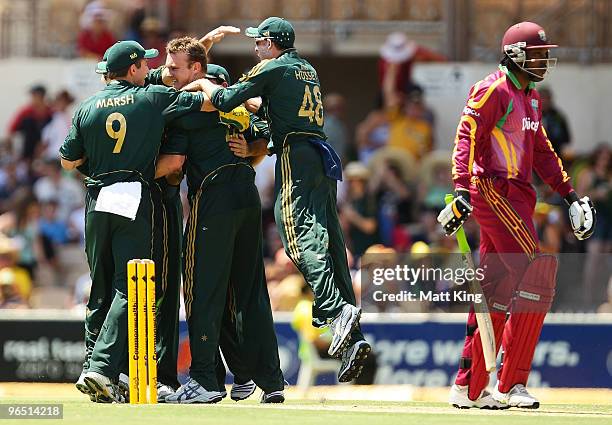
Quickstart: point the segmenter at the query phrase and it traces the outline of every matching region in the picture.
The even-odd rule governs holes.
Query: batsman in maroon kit
[[[545,31],[536,23],[522,22],[509,28],[503,37],[502,46],[503,57],[498,70],[472,86],[458,126],[452,161],[452,172],[456,194],[454,200],[440,214],[438,219],[448,235],[453,234],[472,213],[480,225],[480,266],[485,268],[485,280],[481,282],[491,313],[497,349],[503,346],[502,368],[498,369],[496,390],[491,394],[485,390],[490,378],[485,369],[482,346],[473,309],[469,314],[465,342],[458,373],[450,395],[450,403],[456,407],[501,409],[511,407],[538,408],[540,403],[525,389],[533,356],[546,313],[552,304],[556,281],[557,259],[553,256],[540,254],[532,218],[536,201],[536,193],[531,183],[533,171],[567,201],[572,229],[578,239],[586,239],[593,233],[595,222],[595,211],[588,197],[578,198],[542,126],[539,94],[534,87],[557,62],[549,57],[549,49],[557,46],[548,42]]]

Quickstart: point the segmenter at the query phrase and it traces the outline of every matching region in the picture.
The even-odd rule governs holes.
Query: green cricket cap
[[[291,23],[283,18],[275,17],[269,17],[259,24],[258,28],[250,27],[245,30],[245,35],[254,38],[269,38],[276,42],[280,46],[288,48],[293,47],[295,39],[295,31]]]
[[[220,81],[225,82],[229,85],[231,85],[230,77],[228,71],[223,67],[219,65],[213,64],[208,64],[205,77],[208,78],[212,78]]]
[[[96,72],[101,73],[118,71],[136,63],[139,60],[143,58],[152,58],[157,57],[159,53],[157,49],[144,49],[138,42],[129,40],[131,41],[119,41],[109,48],[105,54],[106,58],[106,62],[100,62],[97,67]]]

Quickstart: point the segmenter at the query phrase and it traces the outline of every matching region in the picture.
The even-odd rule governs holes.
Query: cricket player
[[[191,357],[190,380],[165,400],[171,403],[214,403],[222,400],[224,389],[219,386],[216,371],[219,345],[236,379],[231,398],[238,399],[239,386],[245,386],[240,393],[248,397],[255,389],[255,384],[263,389],[262,403],[284,402],[284,381],[280,366],[278,349],[265,277],[262,247],[261,209],[258,191],[254,183],[255,172],[249,161],[235,156],[229,148],[227,140],[233,133],[227,124],[228,120],[245,122],[242,131],[251,130],[253,138],[261,137],[255,133],[268,131],[263,127],[249,126],[249,112],[242,105],[230,115],[216,112],[188,114],[175,121],[168,129],[168,141],[163,145],[157,165],[157,176],[174,173],[186,166],[191,211],[184,238],[184,288],[185,308],[189,329]],[[196,39],[186,37],[170,41],[168,45],[166,67],[173,79],[175,88],[181,88],[199,78],[207,78],[214,84],[229,82],[229,74],[221,67],[211,65],[205,69],[193,56],[195,51],[205,52]],[[239,377],[246,377],[248,382],[240,382]]]
[[[248,145],[247,155],[277,154],[275,192],[275,218],[286,252],[304,276],[314,293],[313,323],[316,327],[329,326],[332,333],[332,340],[329,350],[330,355],[343,357],[338,376],[339,382],[346,382],[358,377],[371,348],[360,331],[359,322],[361,311],[357,308],[347,262],[344,239],[338,219],[336,203],[337,180],[341,179],[341,161],[331,146],[325,142],[326,137],[323,131],[323,110],[321,88],[316,70],[305,60],[300,57],[294,47],[295,33],[292,25],[282,18],[269,17],[256,28],[248,28],[245,35],[255,38],[255,51],[261,61],[234,85],[224,88],[204,80],[201,87],[219,111],[229,111],[249,98],[261,96],[263,111],[270,126],[271,138],[270,150],[264,142],[255,142]]]
[[[541,123],[542,111],[535,83],[542,81],[557,60],[550,57],[549,50],[557,46],[550,43],[543,28],[532,22],[521,22],[510,27],[503,36],[501,49],[503,54],[499,69],[472,87],[458,126],[452,161],[452,173],[456,193],[454,201],[440,213],[438,220],[449,235],[453,234],[472,212],[480,226],[480,267],[486,270],[482,284],[491,312],[497,348],[504,346],[502,366],[498,371],[496,390],[491,394],[485,390],[490,377],[485,370],[482,346],[473,308],[469,314],[465,343],[455,384],[451,387],[449,403],[462,409],[471,407],[497,409],[512,407],[537,408],[540,402],[526,390],[532,360],[546,313],[551,306],[555,290],[557,263],[555,256],[539,254],[538,240],[532,219],[537,196],[531,183],[533,170],[568,203],[571,226],[577,238],[583,241],[593,233],[595,222],[595,211],[589,197],[580,198],[574,190],[560,160],[556,155]]]
[[[146,50],[133,40],[115,43],[108,52],[105,72],[110,82],[105,88],[82,103],[74,115],[71,130],[60,150],[62,164],[65,169],[73,169],[87,162],[89,176],[86,180],[86,249],[92,282],[92,293],[108,293],[112,299],[103,325],[96,339],[84,381],[92,392],[103,398],[120,401],[119,392],[115,384],[119,373],[127,368],[127,287],[126,264],[132,258],[152,258],[152,237],[153,215],[150,186],[154,176],[154,160],[158,152],[165,123],[187,112],[210,109],[202,93],[184,93],[160,86],[143,87],[148,70],[146,59],[159,54],[155,49]],[[99,300],[94,297],[89,301],[88,310],[99,308]]]

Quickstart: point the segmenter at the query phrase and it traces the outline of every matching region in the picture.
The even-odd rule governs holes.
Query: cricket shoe
[[[281,391],[276,391],[269,393],[262,393],[261,400],[260,398],[260,403],[284,403],[285,399],[284,393],[281,389]]]
[[[87,395],[91,395],[89,388],[86,384],[84,379],[85,379],[86,372],[82,371],[76,383],[75,384],[76,388],[82,393]]]
[[[117,385],[122,394],[126,401],[127,402],[129,402],[129,376],[123,373],[120,373],[119,376]]]
[[[342,355],[342,362],[338,374],[338,382],[349,382],[360,376],[366,359],[371,351],[371,346],[364,340],[360,340],[348,348]]]
[[[523,384],[516,384],[506,393],[502,393],[498,390],[499,382],[498,382],[493,393],[494,399],[501,403],[505,404],[509,407],[514,407],[530,409],[538,409],[540,404],[538,400],[528,392]]]
[[[174,389],[170,386],[159,382],[157,384],[157,397],[158,403],[166,403],[166,401],[167,397],[175,393]]]
[[[177,403],[183,404],[204,403],[210,404],[211,403],[216,403],[222,400],[223,396],[221,392],[217,391],[208,391],[203,387],[194,379],[190,378],[188,382],[180,387],[177,391],[165,398],[165,402],[174,404]]]
[[[91,393],[96,396],[96,402],[110,403],[114,402],[119,403],[125,403],[126,400],[118,386],[112,382],[109,378],[99,373],[90,371],[86,373],[84,380]]]
[[[232,386],[230,394],[231,399],[237,402],[244,400],[251,396],[255,392],[257,387],[253,380],[249,380],[249,381],[243,384],[239,384],[235,382]]]
[[[478,399],[472,401],[468,396],[468,386],[461,386],[454,384],[451,388],[449,399],[449,404],[457,408],[464,409],[474,408],[495,410],[508,409],[509,406],[494,399],[488,391],[484,390],[483,391]]]
[[[328,354],[333,357],[340,357],[347,346],[349,342],[351,332],[357,327],[361,313],[361,309],[349,304],[345,304],[340,313],[329,325],[330,330],[332,334],[332,340],[328,350]]]

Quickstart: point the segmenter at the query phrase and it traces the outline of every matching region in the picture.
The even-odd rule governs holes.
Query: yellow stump
[[[149,403],[157,403],[157,366],[156,343],[156,311],[155,278],[155,265],[153,261],[149,260],[143,260],[146,265],[147,279],[146,291],[147,301],[147,361],[148,371]]]
[[[128,334],[130,386],[129,390],[130,404],[157,403],[157,366],[156,343],[156,308],[155,285],[155,263],[151,260],[140,260],[136,259],[129,261],[127,265],[128,277]]]
[[[130,260],[127,265],[128,301],[128,330],[129,364],[129,392],[130,404],[134,404],[138,403],[138,361],[139,357],[138,344],[137,316],[138,314],[137,289],[137,260]]]

